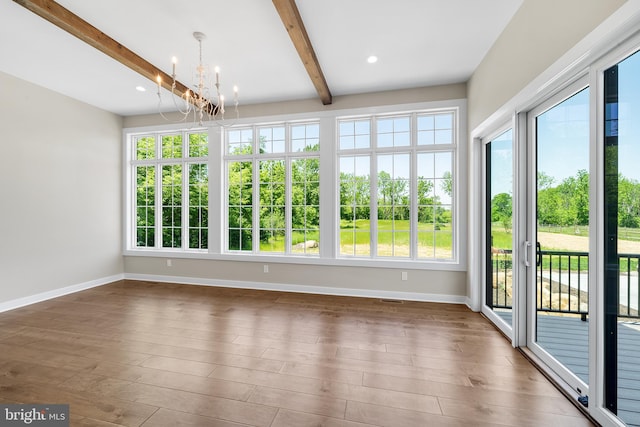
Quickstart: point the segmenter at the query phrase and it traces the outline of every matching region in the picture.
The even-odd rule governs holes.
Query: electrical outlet
[[[402,271],[404,272],[401,272],[401,280],[404,281],[408,280],[408,273],[406,271]]]
[[[171,259],[167,259],[166,262],[167,267],[172,267],[172,261]]]
[[[263,267],[263,269],[264,273],[268,273],[269,271],[269,266],[265,264]]]

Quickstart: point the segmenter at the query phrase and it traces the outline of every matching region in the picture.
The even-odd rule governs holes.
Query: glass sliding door
[[[589,381],[588,287],[589,235],[589,88],[576,86],[583,89],[565,92],[529,113],[531,171],[529,175],[530,202],[528,239],[530,248],[535,254],[530,260],[527,278],[528,298],[528,347],[575,390],[581,394],[586,394]]]
[[[485,237],[486,246],[485,251],[485,306],[499,317],[493,319],[509,333],[512,325],[513,303],[513,229],[513,131],[510,129],[500,134],[485,144]]]
[[[604,327],[604,406],[629,426],[640,426],[640,293],[638,287],[638,277],[640,270],[640,53],[635,53],[604,72],[604,143],[602,150],[604,169],[603,244],[604,284],[604,317],[601,322]]]

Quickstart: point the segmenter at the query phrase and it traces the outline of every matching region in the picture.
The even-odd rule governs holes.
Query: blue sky
[[[538,171],[543,172],[554,179],[554,186],[559,184],[565,179],[576,175],[580,169],[589,170],[589,87],[562,102],[537,117],[537,151]]]
[[[628,178],[630,178],[640,181],[640,51],[625,60],[619,66],[619,92],[620,96],[619,103],[619,172]]]
[[[496,195],[502,193],[512,194],[513,178],[512,165],[513,159],[512,155],[513,153],[512,144],[513,134],[512,130],[509,130],[493,139],[490,146],[491,152],[491,198]]]

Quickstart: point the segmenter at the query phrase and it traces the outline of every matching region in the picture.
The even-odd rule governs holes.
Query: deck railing
[[[543,250],[537,252],[536,262],[537,302],[538,311],[553,313],[565,313],[580,315],[584,321],[588,313],[588,263],[589,257],[587,252],[576,252]],[[620,277],[619,296],[619,317],[640,319],[640,291],[639,287],[640,265],[640,254],[619,254]],[[511,250],[504,250],[494,250],[492,254],[493,286],[492,304],[494,308],[512,308],[512,270],[513,262]]]

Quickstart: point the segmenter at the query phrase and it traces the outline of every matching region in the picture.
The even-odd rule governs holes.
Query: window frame
[[[467,271],[467,252],[461,249],[460,241],[467,235],[467,202],[468,172],[466,167],[468,146],[467,141],[467,101],[463,98],[440,101],[433,101],[308,112],[242,118],[235,121],[231,128],[237,128],[287,123],[300,123],[319,121],[321,142],[318,154],[320,158],[320,194],[319,219],[323,243],[319,249],[319,256],[300,255],[296,253],[286,254],[253,253],[230,253],[225,250],[227,243],[226,183],[227,167],[223,130],[217,123],[205,123],[205,128],[189,129],[179,124],[133,127],[123,129],[123,139],[125,146],[123,153],[124,198],[123,203],[123,256],[165,257],[169,254],[174,258],[323,265],[422,270]],[[337,232],[340,222],[335,218],[339,203],[338,179],[338,118],[377,115],[393,115],[432,111],[453,110],[457,118],[453,131],[457,143],[452,169],[455,184],[452,208],[454,237],[453,246],[453,258],[449,260],[433,259],[344,258],[338,256],[338,245]],[[150,133],[180,131],[208,131],[209,151],[209,241],[208,250],[198,251],[135,247],[134,233],[135,217],[132,200],[135,195],[135,186],[132,175],[132,140],[137,136]]]
[[[125,206],[128,212],[124,215],[126,232],[125,239],[126,249],[130,251],[171,252],[205,252],[206,249],[189,248],[189,232],[191,228],[189,222],[189,212],[190,206],[189,195],[189,173],[191,165],[209,164],[209,156],[189,157],[190,150],[190,134],[203,134],[208,135],[205,129],[199,128],[193,129],[168,129],[150,130],[128,134],[125,153],[127,162],[125,201]],[[180,184],[181,191],[180,207],[181,223],[180,228],[180,247],[165,247],[163,240],[164,225],[162,219],[163,199],[163,169],[168,166],[180,166]],[[152,167],[155,175],[154,184],[154,198],[155,220],[153,226],[155,237],[153,246],[137,246],[137,201],[135,197],[137,189],[137,171],[139,167]],[[181,157],[163,157],[163,137],[179,135],[181,139]],[[144,137],[155,137],[153,158],[136,159],[136,140]],[[205,144],[208,150],[209,142]]]
[[[226,254],[275,256],[292,257],[298,256],[309,257],[319,257],[320,253],[295,252],[291,237],[294,232],[292,221],[292,165],[295,160],[316,159],[320,162],[320,145],[316,151],[293,151],[292,127],[316,125],[320,128],[320,122],[317,118],[300,121],[290,121],[256,124],[227,130],[231,132],[239,129],[243,130],[252,129],[251,153],[241,154],[230,153],[229,148],[230,141],[226,141],[222,137],[222,145],[224,154],[222,158],[224,172],[223,179],[225,188],[221,205],[224,211],[223,215],[223,229],[230,230],[229,219],[229,190],[231,186],[229,182],[229,164],[236,162],[246,162],[252,164],[252,177],[251,181],[253,185],[252,204],[252,229],[251,250],[244,250],[230,249],[230,237],[228,232],[223,235],[222,253]],[[285,174],[284,181],[285,198],[284,203],[284,251],[263,251],[260,247],[260,235],[263,230],[269,230],[261,226],[261,190],[263,183],[261,179],[261,163],[272,161],[283,161]],[[282,151],[266,150],[261,153],[260,140],[262,132],[267,129],[273,130],[277,128],[284,128],[284,146]],[[273,147],[272,140],[267,142]],[[224,136],[229,134],[225,131]]]
[[[370,185],[369,202],[370,240],[368,256],[350,255],[342,253],[341,242],[341,228],[337,229],[337,242],[336,257],[343,258],[370,259],[379,261],[446,262],[458,262],[459,253],[458,248],[459,234],[457,217],[459,212],[457,206],[459,202],[458,185],[457,167],[460,148],[460,110],[456,108],[436,108],[411,111],[337,117],[337,137],[336,164],[341,165],[341,158],[354,158],[360,156],[369,157],[369,181]],[[451,157],[450,173],[453,180],[450,209],[451,215],[451,258],[437,258],[433,246],[434,257],[420,257],[418,214],[419,205],[418,196],[418,159],[422,153],[431,154],[450,153]],[[379,210],[381,206],[378,200],[379,159],[385,156],[395,156],[408,154],[410,167],[409,180],[409,256],[382,255],[378,252],[380,247]],[[356,148],[355,136],[358,132],[353,133],[354,139],[353,148],[341,148],[342,136],[340,132],[343,124],[352,122],[355,130],[357,122],[369,121],[369,147]],[[437,116],[452,114],[451,143],[435,143],[435,137]],[[418,124],[420,118],[426,116],[434,116],[434,144],[420,144]],[[409,141],[405,144],[396,144],[394,131],[396,120],[408,119],[408,129],[400,132],[408,135]],[[390,122],[391,132],[382,132],[386,136],[391,135],[391,144],[380,144],[380,122]],[[337,175],[338,197],[340,201],[341,172],[338,165]],[[335,214],[340,219],[342,206],[339,202]],[[438,181],[434,171],[433,183]],[[434,238],[439,233],[434,229],[433,234]],[[350,253],[354,254],[358,251],[354,248]],[[395,234],[392,229],[392,241]],[[391,250],[395,253],[395,245]]]

